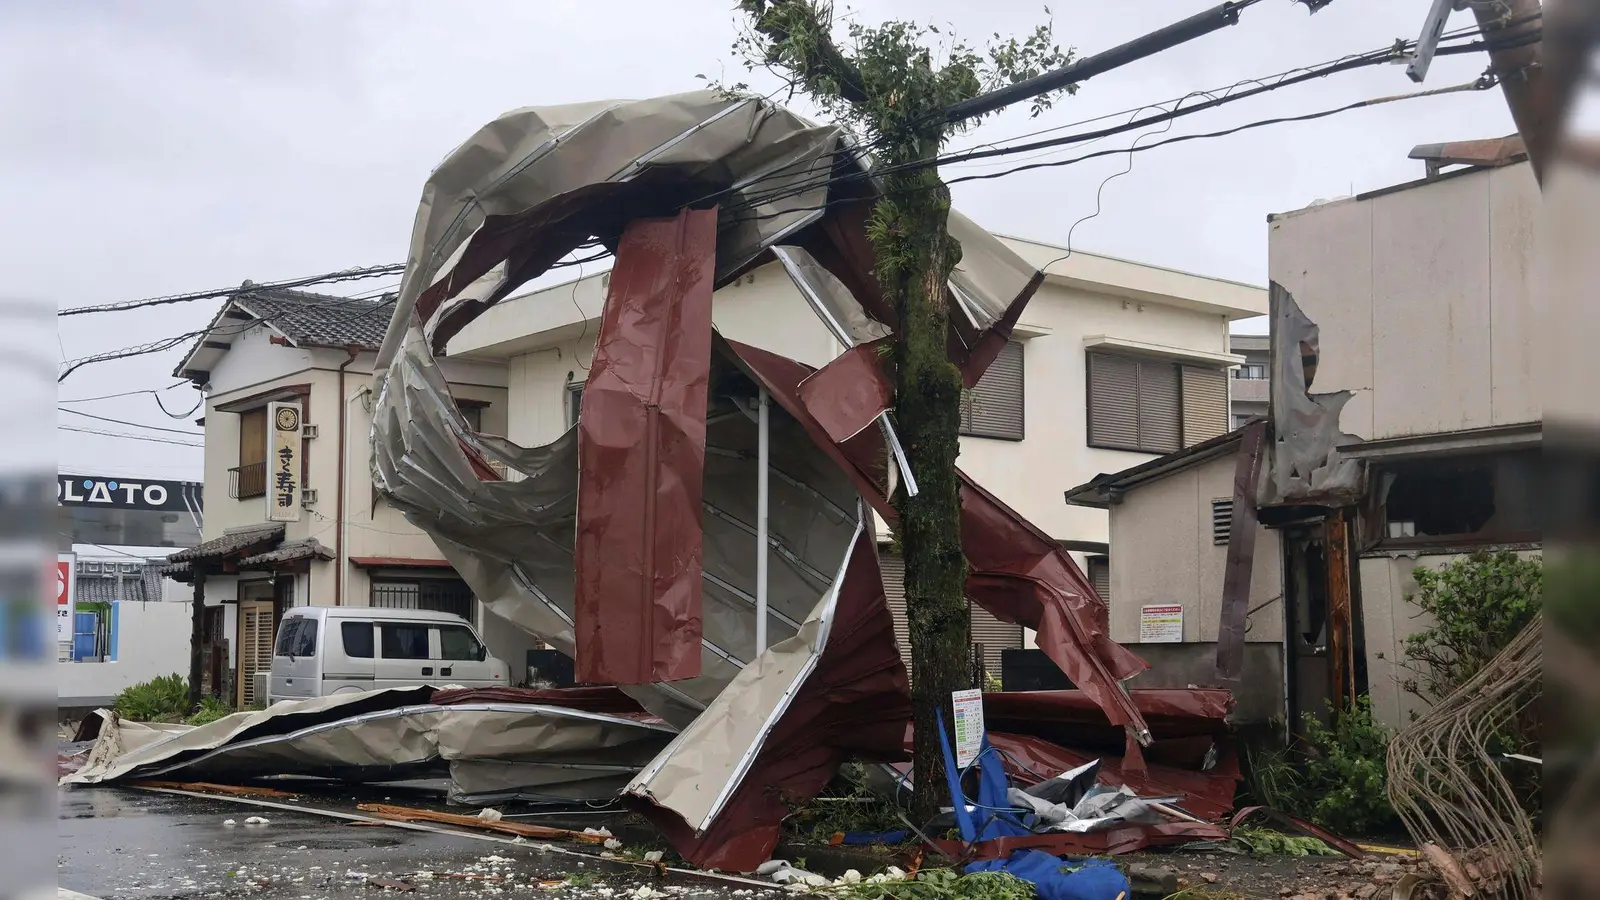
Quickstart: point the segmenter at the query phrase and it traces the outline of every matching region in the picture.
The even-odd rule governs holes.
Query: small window
[[[297,646],[297,638],[301,625],[308,620],[297,618],[292,618],[284,621],[280,627],[274,656],[285,657],[303,655],[296,652]]]
[[[565,390],[565,409],[566,423],[568,428],[577,424],[581,408],[581,401],[584,388],[584,382],[574,382],[568,384]]]
[[[1211,526],[1214,545],[1227,545],[1231,538],[1231,522],[1233,506],[1232,498],[1219,498],[1211,500]]]
[[[1096,592],[1101,600],[1109,604],[1111,600],[1110,567],[1109,556],[1087,556],[1088,576]]]
[[[345,656],[358,659],[370,659],[374,657],[374,626],[367,622],[343,622],[341,626],[341,635]]]
[[[1022,342],[1012,341],[1006,344],[978,382],[970,391],[963,391],[960,404],[960,431],[962,435],[1020,441],[1024,438],[1024,358]]]
[[[403,659],[422,660],[429,659],[429,627],[425,625],[392,623],[384,623],[377,626],[381,637],[382,654],[385,659]]]
[[[482,661],[486,655],[483,647],[471,630],[462,626],[444,625],[439,628],[442,659],[460,661]]]
[[[1265,380],[1267,377],[1265,364],[1257,364],[1247,363],[1240,366],[1234,370],[1234,377],[1243,380]]]

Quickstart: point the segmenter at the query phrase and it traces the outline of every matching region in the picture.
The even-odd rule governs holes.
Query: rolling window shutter
[[[895,638],[903,661],[909,674],[911,667],[909,628],[905,602],[903,561],[898,555],[885,551],[880,553],[879,562],[885,592],[893,620]]]
[[[240,467],[263,464],[267,458],[267,409],[264,407],[240,413],[239,450],[239,463]]]
[[[1087,558],[1088,568],[1088,575],[1095,590],[1099,597],[1109,605],[1111,600],[1110,567],[1109,558],[1102,556],[1091,556]]]
[[[1018,625],[1004,622],[974,602],[970,607],[970,639],[972,643],[982,645],[985,670],[990,677],[999,678],[1001,674],[1002,650],[1022,647],[1022,628]]]
[[[1142,360],[1137,363],[1139,372],[1138,385],[1138,407],[1139,449],[1147,452],[1170,453],[1182,447],[1179,365],[1153,360]]]
[[[1139,362],[1129,358],[1096,353],[1088,353],[1089,382],[1089,441],[1090,445],[1134,450],[1139,448],[1138,404]]]
[[[973,389],[963,392],[961,406],[961,432],[973,436],[1020,440],[1024,438],[1024,386],[1023,345],[1015,340],[1007,343]]]
[[[1229,419],[1227,377],[1222,369],[1193,366],[1182,366],[1183,444],[1189,446],[1222,435],[1229,430]]]

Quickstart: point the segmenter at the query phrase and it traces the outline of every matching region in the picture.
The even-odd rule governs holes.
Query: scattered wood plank
[[[501,820],[492,822],[475,816],[462,815],[383,804],[361,804],[356,808],[380,818],[405,822],[427,822],[538,839],[572,841],[594,844],[603,844],[607,837],[577,831]]]
[[[141,780],[130,782],[130,785],[136,787],[175,790],[183,790],[198,793],[207,793],[247,797],[297,798],[297,794],[290,792],[264,787],[228,785],[202,782],[177,782]]]
[[[1422,846],[1422,855],[1437,871],[1449,890],[1452,900],[1459,900],[1476,896],[1477,891],[1455,858],[1447,851],[1435,844],[1429,843]]]

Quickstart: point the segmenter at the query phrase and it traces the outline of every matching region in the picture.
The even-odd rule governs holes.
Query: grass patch
[[[185,719],[186,724],[197,726],[208,724],[233,713],[234,709],[225,701],[215,697],[208,696],[202,698],[201,702],[194,712]]]

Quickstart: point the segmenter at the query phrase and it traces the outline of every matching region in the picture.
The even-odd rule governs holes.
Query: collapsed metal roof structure
[[[424,186],[396,309],[381,350],[372,439],[374,481],[387,499],[430,535],[488,609],[576,659],[580,680],[616,684],[679,733],[624,789],[691,862],[746,871],[769,856],[788,800],[813,796],[846,758],[902,761],[911,700],[880,577],[871,509],[893,524],[892,485],[916,488],[893,428],[888,379],[870,342],[893,335],[897,318],[877,287],[865,223],[877,190],[859,146],[839,127],[812,124],[766,101],[706,91],[654,99],[515,110],[484,126],[443,161]],[[434,358],[468,320],[581,247],[604,246],[617,255],[578,425],[548,446],[526,447],[467,428]],[[1037,630],[1038,644],[1137,750],[1150,731],[1121,683],[1147,666],[1109,638],[1106,607],[1058,544],[970,479],[963,479],[962,533],[971,598],[1001,618]],[[950,358],[971,385],[995,357],[1043,276],[992,236],[953,211],[948,226],[963,255],[948,284]],[[848,352],[820,370],[717,336],[711,324],[711,291],[773,260]]]

